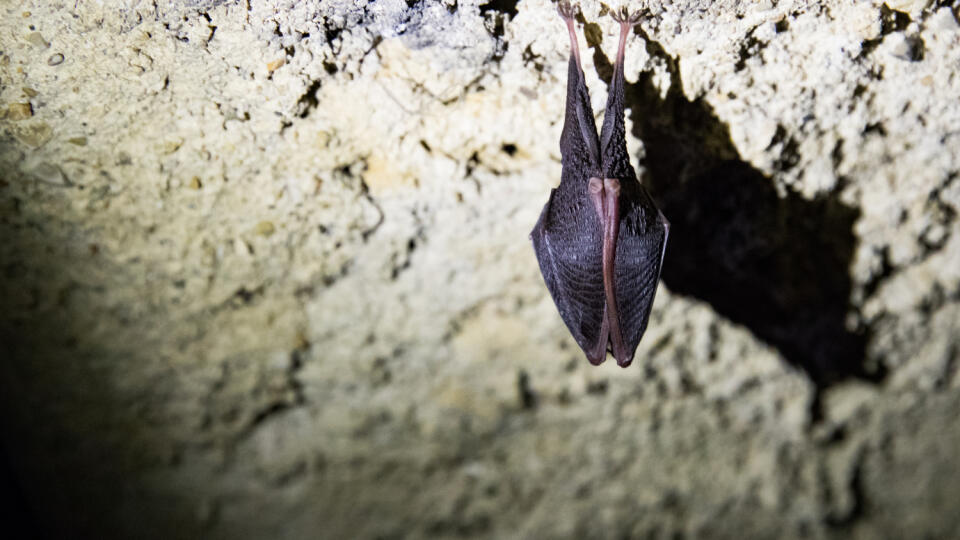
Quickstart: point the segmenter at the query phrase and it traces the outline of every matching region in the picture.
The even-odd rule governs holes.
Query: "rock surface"
[[[74,1],[11,0],[0,6],[0,387],[5,465],[26,512],[21,521],[55,537],[258,538],[956,537],[960,532],[960,434],[957,366],[960,329],[960,29],[957,3],[925,1],[653,1],[627,48],[629,146],[643,178],[674,227],[650,325],[631,369],[589,366],[565,329],[543,285],[527,236],[560,172],[558,147],[568,50],[564,28],[547,0],[322,2],[282,0]],[[577,26],[596,113],[601,116],[616,40],[610,5],[584,0]]]

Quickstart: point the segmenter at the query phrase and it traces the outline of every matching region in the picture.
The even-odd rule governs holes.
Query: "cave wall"
[[[48,1],[7,0],[0,7],[0,415],[10,518],[37,536],[119,538],[301,538],[952,537],[960,533],[958,333],[960,329],[960,101],[960,29],[956,2],[813,0],[651,1],[626,51],[628,149],[642,179],[674,225],[650,324],[630,369],[589,365],[563,325],[540,276],[527,235],[557,181],[568,47],[563,25],[550,1],[295,2],[290,0]],[[609,4],[584,0],[576,28],[597,119],[601,118],[618,33]]]

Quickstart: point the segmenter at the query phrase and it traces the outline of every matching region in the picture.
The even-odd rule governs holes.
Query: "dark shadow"
[[[645,184],[672,225],[661,279],[672,293],[693,297],[709,303],[719,314],[749,329],[754,335],[778,349],[787,360],[805,371],[819,390],[850,377],[878,382],[884,374],[868,365],[865,352],[867,337],[863,330],[850,331],[845,324],[851,290],[849,271],[856,244],[853,228],[860,210],[845,205],[832,195],[810,200],[788,190],[785,197],[778,195],[772,180],[740,158],[732,142],[726,125],[717,118],[710,105],[702,100],[689,101],[683,94],[676,62],[637,28],[647,44],[648,53],[668,64],[673,82],[667,95],[662,99],[649,73],[642,73],[636,84],[626,84],[626,105],[630,110],[634,135],[643,141],[647,155],[642,164],[648,169]],[[777,166],[786,171],[797,164],[792,142],[781,129],[775,138],[785,148]],[[613,66],[595,47],[594,58],[599,76],[609,82]]]
[[[42,537],[33,511],[21,486],[20,480],[15,473],[15,469],[6,454],[4,441],[0,440],[0,536],[7,538],[28,540]]]
[[[63,278],[67,268],[109,268],[114,276],[122,275],[119,264],[89,250],[71,249],[81,227],[69,228],[68,223],[83,223],[80,215],[73,213],[63,189],[87,190],[89,185],[75,184],[68,187],[45,185],[14,166],[0,172],[0,244],[0,360],[0,538],[123,538],[131,526],[117,518],[116,508],[139,503],[142,467],[125,459],[118,449],[122,445],[117,410],[131,410],[138,406],[118,392],[104,365],[117,346],[90,329],[93,322],[114,314],[102,297],[103,288],[83,285],[94,294],[82,295],[80,283]],[[49,206],[23,204],[12,185],[33,185],[24,191]],[[147,422],[132,423],[122,431],[134,442],[145,435]],[[157,522],[158,508],[149,508],[141,513],[142,523]],[[156,529],[144,524],[140,537],[154,537]],[[8,140],[0,139],[0,155],[4,153]],[[145,356],[153,349],[142,343]],[[163,530],[170,537],[178,537],[168,529]]]

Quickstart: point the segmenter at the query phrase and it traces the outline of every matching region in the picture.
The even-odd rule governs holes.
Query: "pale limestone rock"
[[[812,537],[945,536],[955,530],[957,409],[960,173],[960,37],[955,10],[928,2],[654,1],[627,45],[627,136],[633,164],[674,223],[664,276],[634,367],[589,366],[564,327],[542,283],[527,236],[560,173],[559,151],[568,58],[567,35],[551,1],[459,2],[232,0],[41,2],[18,0],[0,7],[0,138],[1,391],[18,478],[53,536],[322,537]],[[618,26],[606,13],[617,6],[588,0],[576,25],[595,116],[601,119]]]

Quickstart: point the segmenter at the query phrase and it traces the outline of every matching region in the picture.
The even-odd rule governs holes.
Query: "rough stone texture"
[[[549,1],[296,2],[292,0],[72,1],[9,0],[0,5],[0,387],[5,465],[18,522],[56,537],[259,538],[955,537],[960,534],[960,436],[957,364],[960,322],[960,29],[956,2],[663,0],[637,28],[627,50],[629,148],[674,228],[650,326],[632,368],[590,367],[569,337],[542,283],[527,235],[560,171],[558,147],[568,39]],[[615,45],[614,6],[584,0],[578,25],[588,82],[600,116]]]

